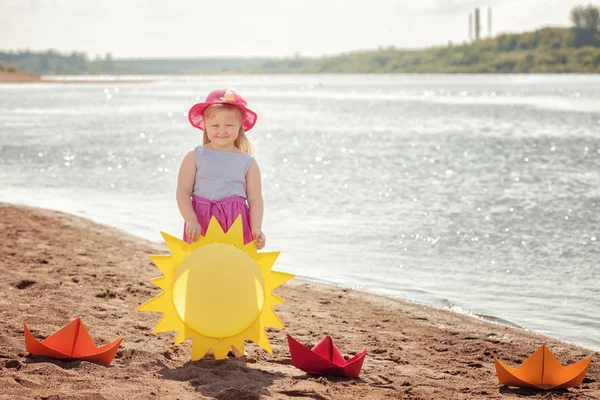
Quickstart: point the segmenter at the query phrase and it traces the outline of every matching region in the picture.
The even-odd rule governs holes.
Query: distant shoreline
[[[37,75],[19,71],[12,72],[0,71],[0,84],[9,83],[145,83],[158,81],[155,79],[128,79],[126,75],[119,76],[119,79],[103,79],[99,76],[95,78],[94,75],[81,75],[84,76],[89,77],[89,79],[67,79],[63,80],[59,79],[45,79]]]
[[[173,79],[182,78],[181,81],[185,82],[184,77],[190,77],[212,75],[596,75],[599,73],[593,72],[508,72],[504,71],[492,72],[389,72],[327,72],[305,71],[260,71],[248,72],[236,71],[181,74],[177,73],[169,74],[114,74],[107,78],[107,75],[89,74],[75,75],[60,75],[40,76],[33,74],[19,71],[13,72],[0,71],[0,84],[13,84],[34,83],[47,84],[51,83],[58,84],[104,84],[127,83],[149,83],[161,81],[165,79]]]
[[[33,74],[22,72],[12,72],[0,71],[0,84],[13,84],[34,83],[47,84],[51,83],[58,84],[103,84],[126,83],[149,83],[161,81],[166,77],[188,77],[212,75],[321,75],[596,75],[599,73],[591,72],[410,72],[394,73],[372,72],[294,72],[290,71],[284,72],[233,72],[235,71],[216,73],[172,74],[161,74],[161,78],[154,75],[149,75],[147,79],[138,79],[144,74],[127,75],[113,75],[116,79],[107,79],[101,75],[77,75],[77,78],[61,79],[49,79]],[[55,75],[54,76],[59,77],[62,75]],[[67,75],[66,76],[71,77],[74,75]]]

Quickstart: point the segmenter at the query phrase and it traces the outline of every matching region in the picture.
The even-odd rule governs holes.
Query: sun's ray
[[[257,344],[267,351],[267,352],[272,354],[272,348],[265,330],[260,328],[259,333],[259,338],[257,342],[256,340],[256,344]]]
[[[281,272],[273,271],[265,277],[265,281],[266,291],[270,292],[283,284],[295,276],[292,274]]]
[[[156,333],[177,331],[175,345],[181,344],[188,339],[192,339],[192,360],[199,360],[211,349],[216,359],[225,359],[231,347],[243,353],[246,337],[271,354],[272,348],[264,327],[283,328],[284,324],[272,307],[283,303],[282,299],[271,292],[295,275],[271,270],[280,252],[258,253],[253,242],[244,244],[242,219],[239,215],[228,231],[224,231],[216,219],[212,217],[205,236],[200,237],[196,242],[189,244],[173,236],[161,232],[172,255],[151,255],[150,258],[163,275],[150,281],[164,292],[138,307],[137,310],[164,313],[152,332]],[[257,307],[247,307],[248,304],[257,304]],[[207,307],[212,307],[207,315]]]
[[[210,342],[212,343],[211,347],[213,351],[214,355],[216,359],[222,359],[226,358],[228,353],[230,349],[232,340],[226,340],[220,339],[210,338]]]
[[[240,239],[242,240],[241,244],[236,247],[240,248],[244,246],[243,241],[243,228],[242,217],[240,213],[235,219],[233,223],[230,227],[227,232],[229,237],[234,238]]]
[[[244,353],[245,343],[245,338],[242,336],[238,335],[236,336],[231,338],[230,342],[231,346],[235,347],[235,349],[239,352],[243,354]]]
[[[261,329],[258,323],[255,322],[255,323],[248,328],[243,332],[243,336],[247,337],[248,339],[257,344],[260,338],[260,334],[259,330]]]
[[[239,249],[243,249],[244,245],[243,228],[242,222],[241,215],[238,215],[234,222],[228,230],[223,243],[229,244],[233,245]]]
[[[285,327],[283,323],[272,308],[269,308],[262,313],[261,314],[260,319],[261,325],[266,327],[281,328]]]
[[[283,302],[285,301],[278,296],[278,295],[271,293],[271,296],[269,297],[273,298],[271,305],[277,305],[285,303]]]
[[[172,300],[168,298],[164,292],[158,295],[150,300],[144,303],[136,308],[137,311],[156,312],[163,312],[167,309],[170,309],[172,306]]]
[[[182,240],[163,232],[161,232],[167,246],[171,252],[171,254],[173,265],[179,265],[183,259],[188,254],[191,249],[189,244]]]
[[[178,333],[174,343],[174,345],[178,345],[182,343],[188,339],[193,337],[193,331],[192,331],[183,324],[182,323],[183,327],[182,328],[178,330]]]
[[[256,261],[263,274],[271,271],[274,264],[280,253],[281,252],[266,252],[264,253],[259,253],[256,258]]]
[[[169,255],[149,255],[150,260],[156,265],[166,278],[172,275],[175,269],[175,266],[173,262],[173,257]]]
[[[194,335],[192,338],[192,351],[191,360],[194,361],[198,360],[204,357],[210,348],[210,341],[206,340],[204,336],[200,335]]]
[[[260,319],[253,324],[253,325],[243,332],[244,336],[246,337],[267,351],[267,352],[272,353],[272,351],[270,343],[263,326],[262,327],[260,323]]]
[[[205,236],[201,237],[199,241],[201,245],[205,245],[215,243],[226,243],[227,239],[227,235],[223,230],[221,226],[214,216],[212,216],[208,227]]]
[[[162,317],[155,327],[152,333],[159,333],[172,331],[181,329],[185,326],[177,316],[176,313],[168,312],[164,312]]]
[[[259,253],[257,252],[256,245],[254,241],[251,241],[240,248],[241,250],[247,254],[256,261],[258,260],[258,255]]]
[[[163,276],[158,278],[154,278],[150,280],[150,284],[151,283],[159,288],[165,290],[163,291],[168,291],[170,288],[171,280],[167,279],[166,280]]]

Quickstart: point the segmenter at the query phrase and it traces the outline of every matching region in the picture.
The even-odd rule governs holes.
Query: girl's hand
[[[186,235],[189,241],[192,243],[198,240],[201,234],[201,227],[198,221],[197,220],[194,220],[190,221],[186,221]]]
[[[259,250],[265,247],[266,242],[266,238],[263,232],[259,229],[256,229],[252,231],[252,235],[255,242],[254,242],[257,249],[258,250]]]

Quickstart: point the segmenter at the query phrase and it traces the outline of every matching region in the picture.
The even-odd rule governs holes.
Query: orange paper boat
[[[498,377],[500,383],[508,386],[527,387],[542,389],[546,390],[553,389],[574,387],[578,386],[582,383],[592,358],[588,358],[565,367],[564,368],[545,345],[543,345],[537,350],[517,368],[508,367],[494,357],[495,366]]]
[[[110,365],[122,341],[121,337],[112,342],[101,347],[97,347],[80,318],[77,318],[41,342],[34,337],[29,330],[26,324],[24,324],[24,330],[26,350],[33,355],[44,356],[60,359],[75,359],[96,362],[107,365]]]

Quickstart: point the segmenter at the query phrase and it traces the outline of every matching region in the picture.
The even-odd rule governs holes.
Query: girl
[[[266,239],[261,229],[262,225],[264,206],[262,195],[260,170],[256,161],[251,154],[251,145],[245,133],[255,125],[257,118],[256,113],[246,107],[246,101],[239,95],[231,90],[214,90],[209,94],[205,102],[196,104],[189,110],[188,117],[192,125],[204,132],[203,145],[190,150],[184,157],[179,170],[177,189],[177,201],[180,212],[185,221],[184,240],[189,243],[196,241],[200,236],[205,234],[211,216],[215,216],[225,231],[229,229],[237,217],[241,213],[244,232],[244,242],[248,243],[254,240],[258,250],[264,248]]]
[[[208,95],[205,102],[194,104],[187,115],[193,126],[203,131],[203,145],[195,147],[184,156],[179,170],[176,196],[179,209],[185,221],[183,239],[190,244],[205,234],[212,215],[216,217],[224,231],[228,231],[239,214],[242,218],[245,245],[254,240],[257,249],[263,249],[267,240],[261,229],[262,225],[264,206],[261,185],[261,174],[257,163],[251,154],[251,145],[245,134],[256,124],[257,114],[246,107],[247,103],[238,93],[228,90],[215,90]],[[237,357],[242,355],[233,347],[231,352]]]

